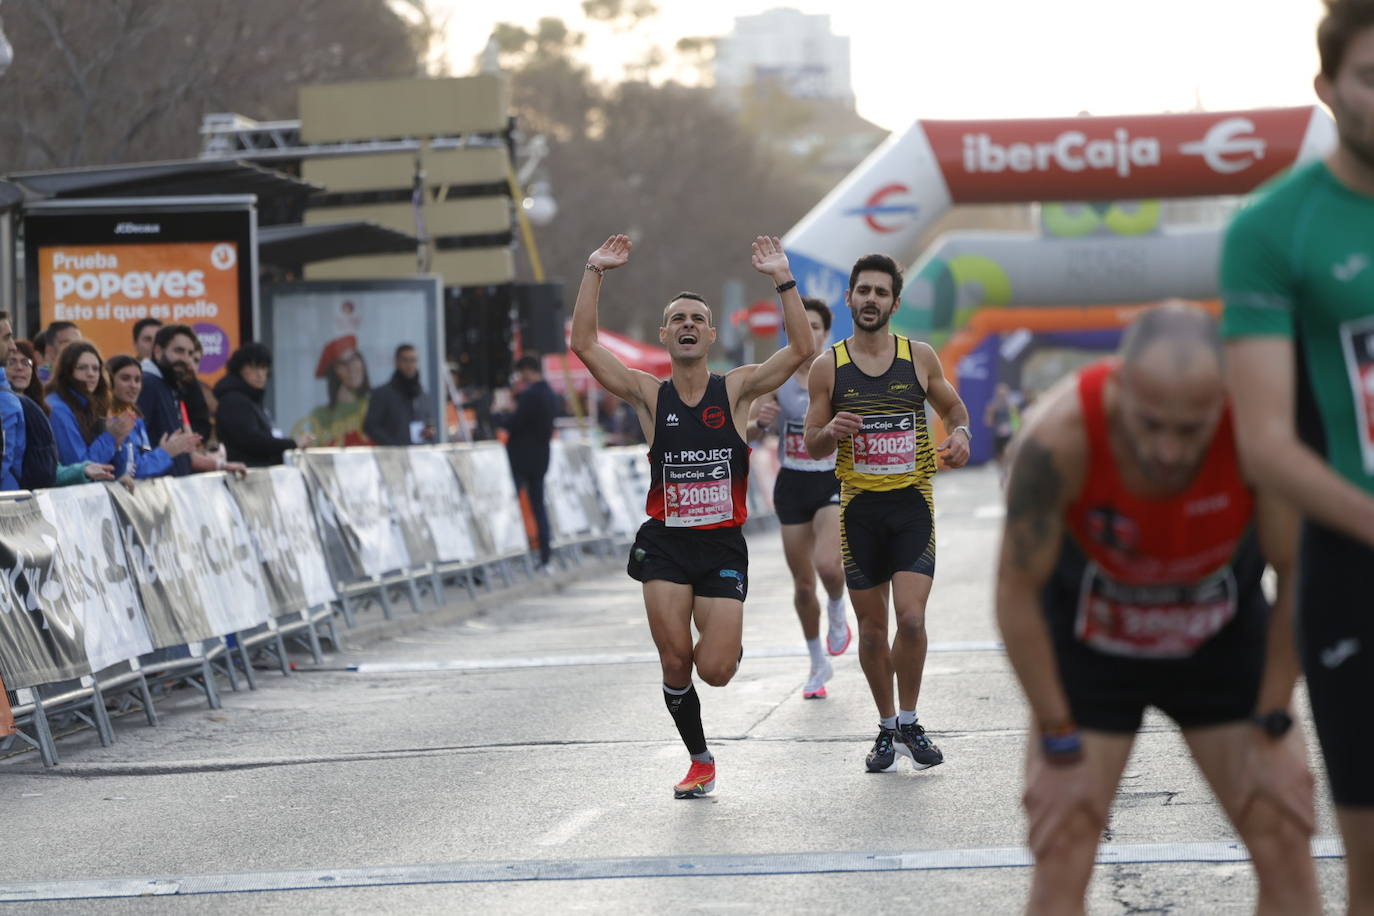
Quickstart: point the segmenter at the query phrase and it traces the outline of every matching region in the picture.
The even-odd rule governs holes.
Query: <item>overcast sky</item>
[[[431,7],[448,20],[449,56],[455,75],[467,73],[497,20],[532,26],[542,16],[556,16],[593,37],[589,49],[601,76],[615,78],[624,62],[639,55],[650,41],[670,49],[679,37],[728,34],[735,17],[781,6],[830,15],[832,31],[851,38],[852,81],[860,114],[886,128],[902,129],[918,118],[993,118],[1135,113],[1193,109],[1199,100],[1208,110],[1314,104],[1311,80],[1318,66],[1313,35],[1322,10],[1320,0],[1003,0],[798,0],[792,3],[741,0],[658,0],[660,15],[631,34],[613,35],[607,27],[585,21],[579,0],[430,0]]]

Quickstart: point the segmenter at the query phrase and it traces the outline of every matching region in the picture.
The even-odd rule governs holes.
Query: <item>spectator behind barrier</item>
[[[554,421],[559,411],[558,397],[543,377],[540,361],[536,357],[527,355],[517,361],[514,367],[522,384],[513,412],[497,415],[494,422],[508,429],[507,452],[516,487],[525,490],[535,519],[540,545],[540,565],[547,568],[551,555],[551,531],[544,498],[544,481],[550,461],[550,443],[554,429]]]
[[[0,449],[0,489],[9,490],[19,489],[19,479],[26,442],[23,408],[18,396],[13,391],[5,373],[5,367],[15,343],[12,326],[8,312],[0,311],[0,429],[3,433],[3,445]]]
[[[281,465],[285,451],[310,445],[309,435],[303,437],[300,443],[283,435],[274,425],[263,403],[272,361],[270,349],[262,343],[252,342],[237,349],[228,360],[225,376],[216,384],[213,392],[218,401],[215,422],[220,442],[225,446],[228,458],[251,467]]]
[[[31,342],[21,339],[16,339],[10,353],[6,364],[7,376],[15,393],[29,398],[42,405],[43,413],[47,414],[44,385],[37,377],[36,368],[39,363],[38,351]]]
[[[137,357],[139,361],[150,359],[152,355],[152,350],[157,331],[163,326],[163,322],[156,318],[147,317],[136,322],[133,328],[133,340]]]
[[[60,359],[60,355],[70,343],[80,340],[82,336],[78,326],[70,321],[53,321],[34,343],[42,357],[42,362],[38,369],[39,380],[45,385],[49,383]]]
[[[168,475],[172,472],[174,459],[194,448],[196,438],[194,433],[182,430],[162,436],[157,447],[152,446],[148,436],[147,425],[137,405],[143,386],[143,371],[137,359],[126,354],[112,357],[106,367],[110,379],[112,416],[128,416],[133,422],[131,431],[114,457],[113,468],[115,477],[144,479]]]
[[[200,363],[203,357],[203,348],[197,336],[191,355],[191,363],[193,370],[191,377],[182,383],[179,391],[192,431],[199,435],[207,448],[213,448],[215,433],[212,419],[214,407],[207,395],[207,389],[201,381],[198,375]]]
[[[178,391],[195,374],[191,356],[198,341],[193,330],[181,323],[161,327],[155,336],[152,356],[141,363],[143,371],[142,388],[137,403],[146,425],[146,434],[150,441],[162,442],[164,437],[182,430],[187,425]],[[173,476],[184,476],[192,473],[194,452],[174,456],[172,472]]]
[[[36,373],[36,352],[30,342],[19,340],[10,354],[6,370],[12,386],[19,393],[25,421],[26,443],[20,471],[20,487],[30,490],[82,483],[89,481],[114,479],[111,466],[91,461],[84,461],[65,465],[60,463],[54,434],[48,418],[49,408]]]
[[[364,433],[378,445],[408,445],[435,441],[434,416],[419,379],[419,360],[416,348],[409,344],[402,344],[396,350],[394,356],[395,369],[390,380],[372,391],[363,426]]]
[[[63,348],[46,401],[50,409],[50,419],[60,461],[65,464],[93,461],[102,464],[111,464],[115,454],[133,427],[131,417],[111,417],[109,385],[104,373],[102,360],[94,344],[77,340]]]

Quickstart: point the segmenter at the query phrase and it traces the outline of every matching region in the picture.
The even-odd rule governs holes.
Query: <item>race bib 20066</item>
[[[664,524],[670,527],[689,527],[712,524],[732,519],[734,515],[732,483],[729,460],[674,464],[665,462],[663,466]]]

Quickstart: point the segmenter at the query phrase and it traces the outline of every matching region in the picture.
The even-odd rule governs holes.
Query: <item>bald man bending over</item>
[[[1009,657],[1032,710],[1024,801],[1035,868],[1028,914],[1080,913],[1108,810],[1146,707],[1156,707],[1180,725],[1188,748],[1253,857],[1259,882],[1258,913],[1320,913],[1309,841],[1313,826],[1312,782],[1300,736],[1286,712],[1297,674],[1292,617],[1295,520],[1266,494],[1252,493],[1238,467],[1215,324],[1205,312],[1182,305],[1149,310],[1127,330],[1119,356],[1088,367],[1050,391],[1013,448],[996,594],[997,616]],[[1278,572],[1278,600],[1271,606],[1260,587],[1266,559]]]

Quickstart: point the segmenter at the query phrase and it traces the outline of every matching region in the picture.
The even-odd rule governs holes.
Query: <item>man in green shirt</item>
[[[1228,341],[1229,381],[1242,460],[1257,484],[1292,501],[1306,517],[1302,536],[1298,599],[1301,658],[1346,849],[1349,913],[1374,913],[1374,718],[1369,711],[1374,694],[1374,614],[1369,595],[1374,558],[1374,0],[1326,0],[1327,12],[1317,32],[1321,66],[1315,89],[1336,119],[1340,145],[1326,160],[1299,167],[1267,189],[1233,220],[1222,253],[1223,334]],[[1286,710],[1257,709],[1257,740],[1274,740],[1291,721]]]

